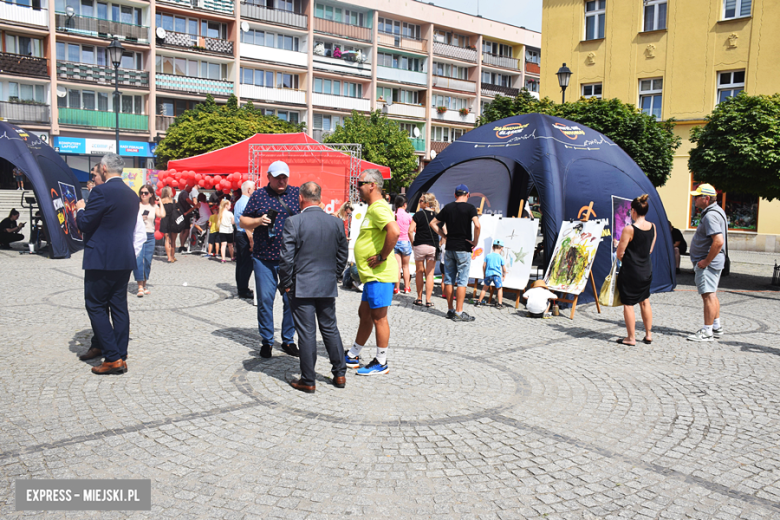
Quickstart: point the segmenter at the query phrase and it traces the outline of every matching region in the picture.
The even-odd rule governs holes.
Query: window
[[[525,83],[525,87],[528,91],[537,93],[539,92],[540,80],[538,79],[531,78],[527,78]]]
[[[459,138],[468,131],[464,130],[445,127],[441,127],[433,126],[431,129],[431,138],[433,141],[446,142],[452,142]]]
[[[68,89],[67,96],[58,99],[58,107],[86,110],[94,110],[106,112],[111,112],[114,110],[113,105],[113,96],[106,92],[102,92],[91,90],[86,90]],[[144,103],[143,96],[139,95],[131,95],[121,94],[119,104],[121,113],[144,114]]]
[[[666,29],[667,5],[667,0],[644,0],[644,31],[650,31]]]
[[[396,54],[391,54],[379,52],[377,55],[377,59],[378,65],[393,68],[398,68],[411,71],[420,72],[421,70],[419,58],[414,58]]]
[[[327,5],[317,3],[315,6],[315,17],[356,26],[366,27],[365,22],[367,17],[361,12],[347,10]]]
[[[444,106],[451,110],[460,110],[464,108],[469,108],[468,100],[461,98],[454,97],[435,94],[431,96],[432,104],[431,106],[434,107]]]
[[[644,113],[652,116],[657,119],[661,119],[662,98],[662,79],[647,79],[645,80],[640,80],[640,108]]]
[[[199,102],[181,99],[163,98],[157,97],[157,111],[158,115],[171,116],[178,116],[183,114],[187,110],[193,109]]]
[[[283,34],[267,32],[260,30],[250,30],[246,32],[241,31],[241,42],[256,45],[294,51],[299,51],[299,38]]]
[[[410,123],[406,123],[398,122],[399,128],[404,132],[411,138],[415,138],[414,133],[414,128],[418,128],[416,124]],[[422,128],[420,128],[420,135],[424,134],[423,133]]]
[[[404,38],[420,40],[421,36],[420,26],[418,25],[402,22],[380,17],[378,20],[378,30],[379,32],[403,37]]]
[[[724,0],[724,6],[723,19],[729,19],[743,17],[751,16],[751,8],[752,0]]]
[[[587,98],[595,97],[600,99],[602,96],[602,83],[596,83],[594,84],[586,84],[582,85],[582,97]]]
[[[464,48],[469,46],[469,37],[461,34],[443,31],[444,30],[434,30],[434,41],[436,42]]]
[[[290,122],[295,124],[299,123],[299,114],[298,112],[278,110],[276,114],[279,119]]]
[[[318,93],[329,94],[348,97],[358,98],[362,98],[362,84],[343,82],[334,80],[318,78],[314,78],[314,92]]]
[[[526,49],[526,63],[533,63],[539,65],[540,63],[540,51],[535,49]]]
[[[468,72],[466,67],[457,66],[446,63],[440,63],[434,62],[434,75],[447,77],[466,80]]]
[[[259,86],[264,86],[268,88],[276,88],[299,89],[299,76],[296,74],[290,74],[281,72],[267,71],[243,68],[240,69],[240,83],[245,84]],[[274,73],[276,76],[276,81],[274,81]]]
[[[604,38],[605,30],[605,8],[606,0],[590,0],[585,3],[585,40],[601,39]]]
[[[314,114],[313,119],[313,129],[318,130],[327,131],[331,131],[335,130],[337,126],[340,126],[340,118],[339,116],[324,114]]]
[[[512,76],[506,74],[483,72],[482,75],[482,82],[489,84],[503,86],[508,88],[512,88]]]
[[[483,40],[483,53],[499,56],[512,58],[513,54],[513,49],[510,45],[501,44],[487,40]]]
[[[217,80],[228,80],[228,68],[227,64],[218,64],[195,60],[188,60],[184,58],[179,58],[157,55],[155,58],[155,69],[157,73],[171,74]]]
[[[730,97],[734,97],[744,90],[745,84],[745,70],[740,71],[726,72],[720,72],[718,75],[718,95],[717,102],[719,103]]]
[[[43,57],[43,41],[38,39],[22,36],[18,36],[6,33],[5,38],[5,52],[7,53],[38,57]]]
[[[9,94],[8,101],[13,103],[16,102],[45,104],[45,85],[35,85],[13,82],[8,82],[8,88]]]

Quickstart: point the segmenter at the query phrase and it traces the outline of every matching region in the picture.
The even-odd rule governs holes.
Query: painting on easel
[[[524,290],[530,277],[533,252],[535,247],[539,221],[525,218],[520,219],[514,218],[507,218],[499,220],[494,238],[499,239],[504,243],[502,254],[506,262],[507,275],[503,286],[511,289]]]
[[[562,223],[553,253],[552,258],[545,277],[549,290],[575,295],[579,295],[584,289],[588,281],[590,272],[601,238],[605,223],[602,219],[584,222],[578,221]]]

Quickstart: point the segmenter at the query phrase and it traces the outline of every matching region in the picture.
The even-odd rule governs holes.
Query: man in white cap
[[[691,194],[694,198],[695,207],[701,210],[700,222],[692,239],[689,251],[690,258],[694,266],[695,282],[698,292],[702,296],[704,307],[704,326],[698,331],[686,338],[691,341],[713,341],[713,338],[720,338],[724,332],[720,319],[720,305],[716,294],[722,270],[725,266],[726,256],[723,248],[728,227],[726,213],[717,203],[717,193],[714,187],[709,184],[701,184]]]
[[[252,257],[255,279],[257,302],[258,328],[262,341],[260,355],[264,358],[271,358],[274,341],[273,307],[279,281],[278,270],[281,256],[282,232],[286,218],[300,213],[299,187],[288,185],[290,171],[288,165],[282,161],[276,161],[270,165],[267,172],[268,184],[254,191],[246,205],[240,219],[240,227],[249,232],[253,232],[253,246]],[[283,305],[283,313],[281,333],[281,349],[291,356],[299,357],[299,350],[293,341],[295,330],[292,314],[287,295],[282,293]]]

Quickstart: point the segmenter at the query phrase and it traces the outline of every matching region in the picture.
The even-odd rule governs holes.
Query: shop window
[[[726,214],[728,222],[728,229],[738,231],[757,231],[758,211],[759,202],[757,196],[732,192],[722,192],[718,189],[717,194],[717,202],[724,210]],[[693,197],[691,197],[690,206],[691,210],[690,215],[690,228],[696,228],[699,224],[701,211],[695,205]],[[692,186],[691,191],[694,191],[700,182],[692,182]]]

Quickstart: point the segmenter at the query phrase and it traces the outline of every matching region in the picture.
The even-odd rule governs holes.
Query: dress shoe
[[[282,343],[281,347],[284,352],[293,357],[299,357],[300,355],[299,350],[295,343]]]
[[[103,356],[102,355],[102,350],[95,347],[91,347],[87,352],[79,357],[79,360],[86,361]]]
[[[262,344],[260,351],[260,357],[263,358],[271,358],[272,356],[272,346],[268,344]]]
[[[345,376],[339,376],[333,378],[333,385],[337,388],[345,388],[346,380]]]
[[[92,368],[92,372],[99,375],[116,374],[121,374],[126,373],[128,369],[125,361],[119,358],[117,361],[111,362],[104,361],[101,366]]]
[[[241,299],[253,299],[254,297],[254,291],[250,290],[246,292],[239,292],[237,296]]]
[[[298,379],[293,379],[290,383],[291,386],[296,389],[306,393],[315,393],[316,386],[309,386],[304,384]]]

